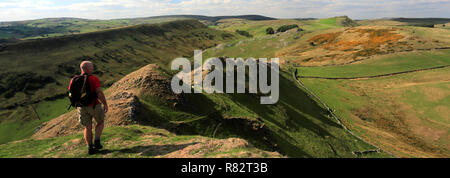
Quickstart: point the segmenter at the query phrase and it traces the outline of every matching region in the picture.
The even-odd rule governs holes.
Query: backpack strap
[[[86,83],[88,76],[87,74],[83,74],[84,80],[83,85],[81,91],[84,91],[85,89]],[[88,80],[88,82],[89,82],[89,81]]]
[[[84,73],[83,75],[84,77],[84,81],[82,91],[84,91],[86,81],[86,79],[88,83],[89,82],[88,78],[92,75]],[[94,103],[93,108],[95,108],[97,104],[97,101],[96,101],[98,98],[96,94],[95,97],[96,95],[94,102],[93,100]]]

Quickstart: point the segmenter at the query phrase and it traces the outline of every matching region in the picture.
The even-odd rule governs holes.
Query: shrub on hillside
[[[271,27],[270,27],[266,29],[266,34],[274,34],[275,32],[273,28]]]
[[[6,91],[6,87],[5,89],[1,84],[0,87],[0,93],[2,93]]]
[[[233,38],[233,35],[229,33],[222,33],[221,35],[222,39],[229,39]]]
[[[243,36],[249,37],[253,37],[250,33],[246,31],[236,30],[236,34],[237,33]]]
[[[278,32],[284,32],[291,29],[300,27],[296,24],[291,24],[293,25],[284,25],[278,28],[277,31]]]
[[[6,92],[5,97],[10,97],[14,96],[14,93],[19,92],[25,92],[37,90],[42,88],[46,85],[55,81],[52,77],[39,75],[33,72],[26,72],[22,73],[8,73],[4,80],[3,86],[4,85],[7,91]]]

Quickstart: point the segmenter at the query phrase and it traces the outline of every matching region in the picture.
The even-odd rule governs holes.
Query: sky
[[[390,17],[433,17],[450,18],[450,0],[75,0],[0,0],[0,21],[11,21],[58,17],[69,17],[93,19],[112,19],[123,18],[146,17],[164,15],[178,15],[185,14],[214,16],[231,15],[240,15],[255,14],[278,18],[322,18],[346,15],[354,19],[366,19]]]

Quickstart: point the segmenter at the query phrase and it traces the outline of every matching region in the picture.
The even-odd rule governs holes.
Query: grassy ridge
[[[219,16],[215,17],[196,15],[168,15],[166,16],[160,16],[140,18],[117,19],[107,20],[94,20],[74,18],[50,18],[33,20],[8,22],[0,22],[0,44],[2,39],[35,39],[53,37],[74,34],[86,33],[98,31],[102,31],[108,29],[120,28],[142,24],[151,24],[167,22],[178,20],[183,20],[192,19],[199,20],[207,24],[213,24],[217,21],[223,19],[238,18],[252,20],[270,20],[274,18],[256,15],[228,16]]]
[[[332,18],[313,20],[296,20],[290,19],[251,21],[240,19],[227,19],[218,21],[216,25],[211,27],[218,29],[229,31],[233,32],[237,30],[241,30],[249,32],[252,35],[256,37],[266,36],[266,29],[270,27],[274,29],[278,29],[280,27],[284,25],[298,25],[302,29],[308,31],[317,31],[343,27],[346,25],[342,22],[346,21],[347,17],[336,17]]]
[[[73,34],[85,33],[105,30],[115,28],[130,26],[141,24],[150,24],[166,22],[178,20],[187,19],[182,17],[162,17],[160,18],[149,18],[127,19],[103,20],[93,20],[73,18],[54,18],[42,19],[26,21],[10,22],[6,22],[0,23],[0,38],[15,38],[32,39],[52,37]]]

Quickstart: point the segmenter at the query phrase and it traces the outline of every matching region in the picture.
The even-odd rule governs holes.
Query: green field
[[[298,75],[301,76],[327,77],[331,78],[346,77],[359,77],[372,76],[392,73],[422,69],[450,65],[450,50],[438,50],[434,51],[423,51],[391,54],[373,58],[357,63],[348,65],[336,66],[310,67],[298,67]]]
[[[58,116],[67,112],[68,107],[70,104],[69,100],[66,98],[49,101],[45,101],[37,103],[32,106],[24,107],[19,108],[14,111],[15,113],[10,115],[8,118],[4,118],[0,124],[0,144],[5,143],[12,141],[24,139],[29,137],[33,135],[38,127],[42,124]],[[20,116],[25,116],[31,117],[30,120],[21,120]]]

